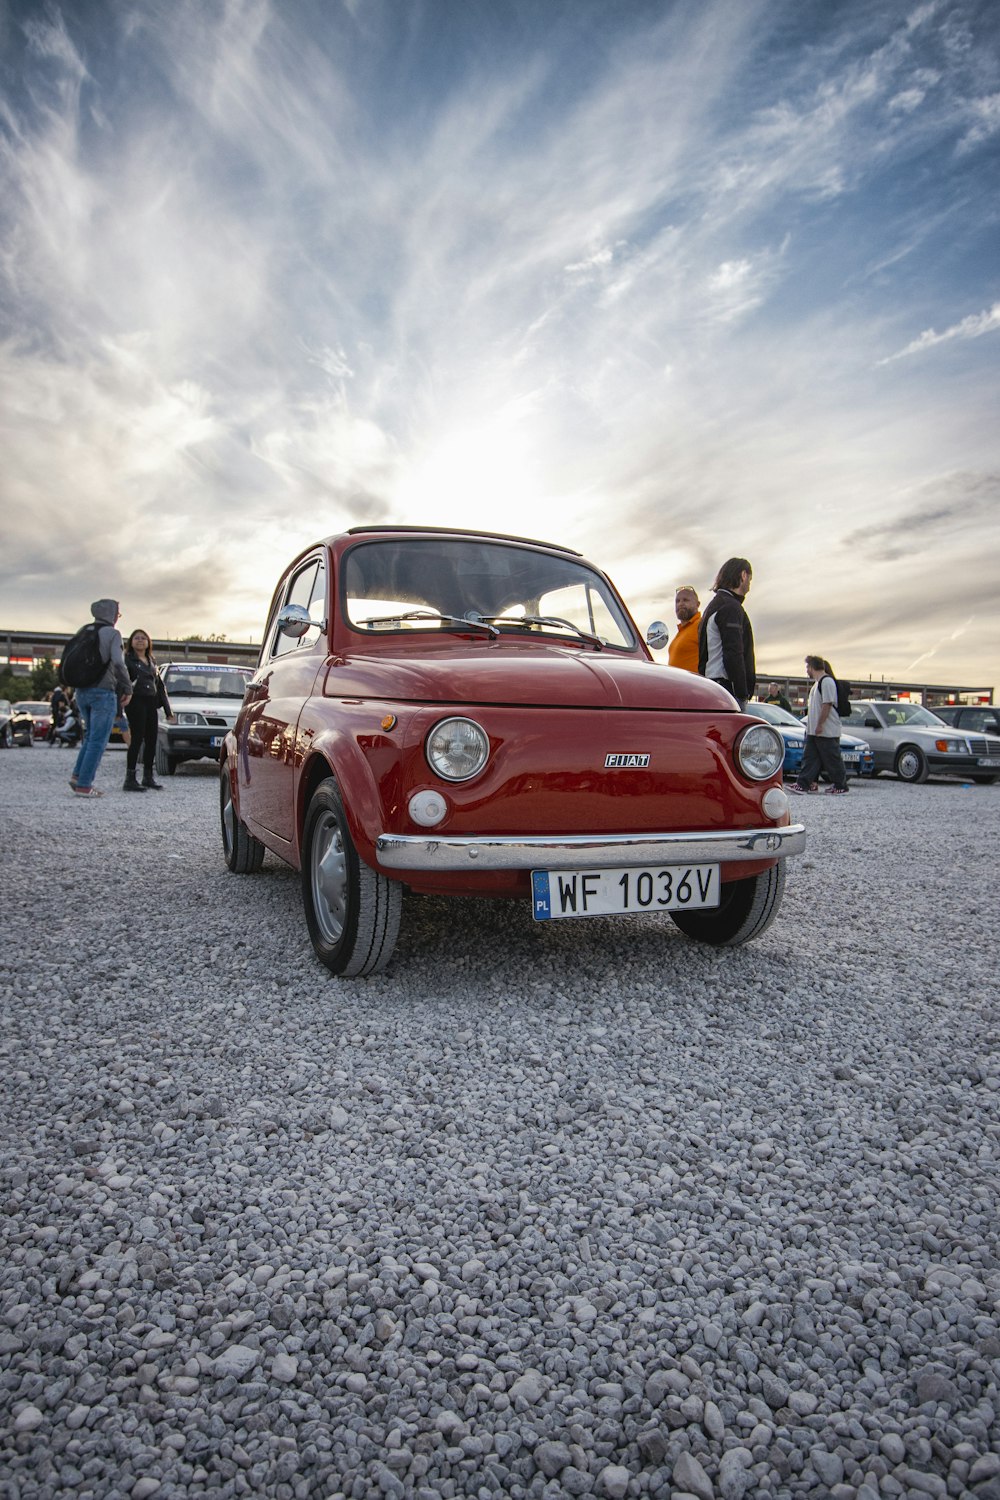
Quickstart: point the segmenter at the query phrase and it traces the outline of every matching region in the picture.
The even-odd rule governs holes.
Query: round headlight
[[[764,724],[753,724],[743,731],[737,744],[737,759],[740,770],[751,779],[761,781],[769,779],[781,769],[784,759],[784,742],[775,728]]]
[[[483,768],[489,755],[489,740],[484,730],[472,720],[463,718],[451,718],[440,722],[428,735],[426,743],[426,754],[429,765],[436,774],[449,781],[464,781],[476,776]]]

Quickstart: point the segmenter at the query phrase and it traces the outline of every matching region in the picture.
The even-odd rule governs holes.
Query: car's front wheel
[[[986,774],[976,774],[972,776],[973,782],[978,785],[989,785],[994,783],[997,779],[996,775]]]
[[[303,832],[301,877],[306,921],[316,954],[331,972],[346,977],[367,976],[381,971],[389,961],[398,935],[402,902],[401,885],[390,881],[361,861],[354,847],[340,795],[331,778],[319,785],[308,806]]]
[[[915,783],[922,783],[927,780],[929,772],[926,756],[918,747],[908,745],[901,748],[896,756],[895,771],[898,778],[904,782]]]
[[[155,769],[158,774],[171,776],[175,775],[177,762],[176,758],[168,753],[161,743],[157,743],[155,758]]]
[[[14,737],[10,725],[6,724],[0,736],[0,744],[4,748],[12,748],[14,744]]]
[[[724,884],[721,888],[721,901],[717,908],[695,911],[671,911],[670,916],[681,931],[690,938],[715,946],[740,946],[760,936],[770,925],[780,909],[785,880],[784,862],[780,862],[759,875]]]
[[[226,866],[234,873],[254,873],[261,868],[265,852],[265,846],[251,834],[239,817],[232,799],[232,786],[228,768],[223,764],[220,776],[220,812],[223,849]]]

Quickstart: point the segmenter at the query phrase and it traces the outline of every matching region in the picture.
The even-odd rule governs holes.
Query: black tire
[[[721,904],[717,908],[699,911],[673,911],[669,913],[676,926],[690,938],[714,946],[738,947],[760,936],[770,925],[780,909],[785,880],[785,862],[781,861],[760,875],[724,884],[721,888]]]
[[[926,783],[929,773],[926,757],[921,749],[914,745],[904,745],[898,750],[895,761],[895,775],[902,781],[914,784]]]
[[[0,733],[0,745],[3,748],[13,748],[14,742],[14,738],[9,723],[4,726],[2,733]]]
[[[235,874],[255,873],[261,869],[266,847],[251,834],[237,814],[232,798],[232,789],[228,768],[223,764],[220,774],[220,818],[224,859],[229,870]]]
[[[346,977],[358,977],[379,973],[389,961],[397,940],[402,906],[402,888],[361,861],[353,844],[340,795],[332,778],[319,785],[308,806],[303,830],[301,875],[304,907],[308,929],[317,956],[332,973]]]
[[[976,774],[972,776],[972,781],[978,785],[989,785],[995,783],[997,779],[996,775],[988,774]]]
[[[155,771],[161,775],[172,776],[176,773],[177,759],[169,754],[159,741],[158,741],[155,756]]]

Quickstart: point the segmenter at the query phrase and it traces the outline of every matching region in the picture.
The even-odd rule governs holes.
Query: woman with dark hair
[[[128,791],[161,790],[161,785],[153,779],[154,762],[157,740],[158,710],[161,706],[168,716],[171,712],[165,689],[157,671],[151,648],[151,639],[145,631],[138,629],[132,632],[126,644],[124,655],[125,663],[132,685],[132,696],[127,705],[126,711],[131,733],[127,751],[127,767],[123,790]],[[143,763],[143,779],[140,784],[135,773],[141,752]]]
[[[719,683],[736,698],[742,711],[755,690],[756,675],[753,633],[743,602],[752,582],[752,567],[746,558],[731,558],[722,565],[713,584],[714,598],[702,613],[699,629],[698,672]]]

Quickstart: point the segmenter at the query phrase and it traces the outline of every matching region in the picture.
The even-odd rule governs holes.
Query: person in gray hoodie
[[[118,709],[119,694],[124,708],[131,696],[132,686],[124,661],[122,638],[116,626],[120,613],[118,601],[111,599],[99,599],[91,605],[92,616],[99,626],[98,637],[102,660],[108,665],[94,686],[77,688],[75,698],[86,729],[70,781],[74,795],[82,797],[98,797],[104,795],[92,785],[109,738]]]

